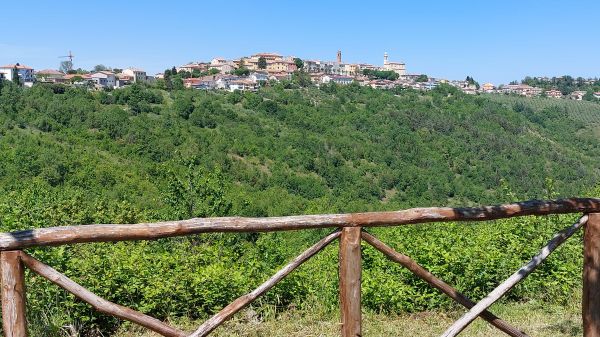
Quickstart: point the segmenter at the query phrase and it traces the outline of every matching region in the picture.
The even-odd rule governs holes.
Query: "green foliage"
[[[181,117],[185,119],[188,119],[191,114],[194,110],[194,106],[191,95],[181,95],[175,99],[173,104],[173,108],[177,114]]]
[[[114,102],[118,104],[126,104],[133,114],[148,113],[156,112],[157,110],[154,104],[161,104],[163,101],[163,96],[160,94],[151,90],[147,90],[143,85],[137,83],[122,89],[113,91],[112,95],[114,96]]]
[[[473,85],[475,85],[478,90],[480,88],[480,84],[471,77],[469,76],[467,76],[465,80],[468,84]]]
[[[165,196],[165,201],[173,209],[173,213],[179,219],[197,217],[214,217],[227,215],[232,206],[231,202],[225,199],[224,192],[225,189],[221,172],[218,170],[211,172],[206,172],[206,170],[198,165],[198,160],[188,160],[185,171],[181,176],[169,171],[167,175],[168,183]]]
[[[11,75],[13,84],[18,86],[22,84],[21,81],[21,77],[20,79],[18,68],[16,67],[19,65],[17,62],[17,66],[15,66],[12,70],[12,74]]]
[[[258,58],[258,63],[257,65],[259,69],[266,69],[267,67],[267,63],[266,59],[262,56]]]
[[[427,82],[429,79],[427,75],[423,74],[419,75],[415,80],[417,82]]]
[[[250,70],[248,68],[242,67],[240,67],[236,69],[232,72],[237,76],[248,76],[250,74]]]
[[[292,83],[294,83],[301,87],[308,87],[313,86],[313,84],[309,74],[306,72],[302,70],[297,70],[299,71],[294,71],[292,74]]]
[[[294,58],[294,63],[296,67],[297,70],[299,70],[303,68],[304,67],[304,63],[302,59],[298,58]]]
[[[367,69],[363,69],[363,75],[368,76],[372,78],[377,78],[382,79],[393,80],[391,81],[398,79],[399,75],[395,72],[390,70],[389,71],[379,70]]]
[[[487,95],[488,98],[503,104],[508,107],[511,107],[521,113],[525,112],[529,114],[535,113],[539,114],[542,110],[549,109],[560,110],[565,111],[568,118],[577,122],[582,122],[588,124],[596,124],[600,123],[600,105],[589,102],[564,99],[559,100],[552,98],[541,97],[529,98],[510,95]],[[576,125],[582,125],[579,123]]]
[[[210,92],[184,89],[168,92],[137,84],[110,92],[93,92],[61,86],[35,85],[30,90],[5,82],[0,91],[0,222],[1,231],[93,223],[130,223],[214,216],[260,216],[386,210],[435,205],[469,205],[576,195],[598,195],[591,187],[598,182],[600,147],[594,132],[599,115],[591,102],[549,103],[544,100],[518,100],[466,95],[444,84],[425,94],[412,91],[390,92],[354,85],[291,89],[279,84],[253,92]],[[87,244],[28,250],[32,254],[103,297],[163,319],[184,316],[203,319],[255,287],[308,246],[327,234],[328,230],[259,234],[212,234],[145,242]],[[407,226],[373,231],[383,241],[411,257],[471,297],[478,298],[531,257],[557,230],[574,220],[569,216],[499,221],[494,223]],[[363,295],[366,310],[389,312],[414,311],[449,306],[448,300],[366,245],[364,249]],[[28,309],[35,335],[57,335],[64,325],[76,326],[82,336],[108,335],[120,322],[97,312],[38,277],[28,274]],[[336,249],[334,245],[313,258],[267,294],[262,304],[302,307],[307,298],[317,298],[333,309],[337,304]],[[559,302],[580,285],[581,248],[576,238],[567,243],[524,283],[511,292],[510,300],[535,299]],[[170,69],[164,76],[182,79]]]

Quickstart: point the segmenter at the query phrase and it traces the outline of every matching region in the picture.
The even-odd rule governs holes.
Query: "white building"
[[[131,77],[134,83],[139,82],[145,82],[147,79],[147,75],[145,71],[141,69],[135,68],[128,68],[122,71],[122,73],[126,75]]]
[[[235,70],[236,68],[234,64],[229,64],[225,63],[227,64],[211,64],[209,67],[209,72],[210,70],[210,69],[214,69],[218,70],[221,74],[227,74]]]
[[[2,73],[4,78],[10,81],[14,80],[13,75],[17,74],[21,83],[32,82],[34,81],[34,69],[17,63],[15,64],[11,64],[0,67],[0,73]]]
[[[349,76],[337,75],[323,75],[320,82],[325,84],[328,83],[333,82],[340,85],[346,85],[351,84],[354,80],[354,78]]]
[[[388,60],[388,56],[387,52],[385,53],[384,54],[384,62],[383,69],[387,71],[393,71],[397,73],[398,75],[402,76],[406,75],[406,70],[405,63],[397,62],[391,62]]]
[[[254,83],[263,82],[267,82],[269,79],[269,77],[267,73],[258,72],[254,72],[249,75],[249,79]]]
[[[114,88],[116,85],[116,75],[111,72],[105,71],[101,71],[91,75],[92,80],[99,86],[105,88]]]

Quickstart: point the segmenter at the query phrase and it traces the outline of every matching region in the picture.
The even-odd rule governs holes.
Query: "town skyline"
[[[5,4],[4,9],[18,13],[26,11],[33,22],[48,20],[49,29],[40,29],[39,25],[20,25],[20,15],[7,15],[0,25],[3,30],[18,32],[0,37],[0,64],[19,63],[35,65],[37,69],[58,68],[59,57],[73,50],[76,67],[90,68],[97,64],[122,68],[133,66],[144,68],[150,73],[157,73],[172,66],[219,56],[232,59],[262,51],[268,51],[308,59],[335,60],[336,50],[342,50],[346,62],[380,64],[383,52],[388,52],[392,59],[407,63],[407,73],[462,80],[468,75],[481,82],[506,83],[528,76],[559,76],[567,74],[577,77],[597,77],[600,73],[600,65],[593,55],[600,55],[600,48],[592,43],[588,32],[594,32],[595,13],[600,9],[600,4],[590,1],[578,1],[576,5],[549,1],[542,6],[506,0],[500,4],[484,4],[465,2],[432,4],[384,2],[372,7],[386,7],[386,11],[365,12],[356,9],[357,4],[334,2],[317,5],[312,2],[296,5],[265,2],[256,5],[261,11],[226,11],[217,4],[198,4],[179,1],[168,5],[148,3],[141,12],[135,3],[104,2],[100,7],[66,0],[64,6],[28,1]],[[112,19],[136,12],[142,13],[134,23]],[[550,28],[555,20],[567,20],[571,24]],[[89,24],[97,19],[104,20],[102,25]],[[73,13],[77,13],[83,19],[73,20]]]

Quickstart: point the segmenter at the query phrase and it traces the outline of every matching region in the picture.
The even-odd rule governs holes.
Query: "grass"
[[[333,314],[325,314],[319,311],[306,311],[288,310],[276,315],[271,313],[260,319],[252,308],[243,311],[214,331],[212,336],[277,337],[310,336],[318,337],[339,336],[339,317]],[[524,303],[500,303],[493,306],[491,311],[514,326],[521,329],[531,336],[540,337],[582,336],[580,302],[576,297],[565,306],[553,305],[532,300]],[[465,312],[456,309],[446,312],[426,312],[407,314],[390,315],[367,313],[363,313],[363,336],[408,336],[413,337],[438,336]],[[479,318],[460,335],[476,337],[507,336]],[[131,325],[126,325],[114,336],[149,337],[160,336]],[[192,331],[200,325],[200,321],[179,320],[171,323],[186,331]]]

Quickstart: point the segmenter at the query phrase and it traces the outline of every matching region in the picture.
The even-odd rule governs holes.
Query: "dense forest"
[[[290,89],[278,83],[255,92],[211,92],[181,89],[168,91],[136,84],[120,90],[95,92],[57,85],[36,85],[28,90],[5,82],[0,92],[0,230],[5,231],[28,228],[94,223],[122,223],[218,216],[264,216],[401,209],[422,206],[461,206],[564,196],[594,196],[600,172],[600,144],[596,130],[600,115],[592,111],[591,122],[583,122],[562,106],[548,105],[538,109],[466,95],[445,84],[426,94],[409,90],[385,91],[350,85]],[[185,316],[192,318],[206,317],[258,284],[328,230],[302,232],[236,235],[214,234],[146,242],[89,244],[31,250],[32,254],[105,298],[163,319]],[[431,225],[373,230],[386,242],[411,256],[463,292],[477,299],[525,261],[558,229],[574,219],[568,216],[499,221],[494,225]],[[363,288],[365,309],[376,311],[416,311],[449,306],[447,299],[365,246]],[[112,332],[118,321],[98,313],[36,276],[28,275],[29,318],[34,335],[55,336],[64,325],[76,326],[84,336]],[[330,247],[270,292],[260,303],[300,307],[312,300],[334,309],[337,303],[336,248]],[[511,293],[511,299],[539,298],[550,301],[565,300],[579,284],[581,248],[576,240],[563,248],[530,279]]]

